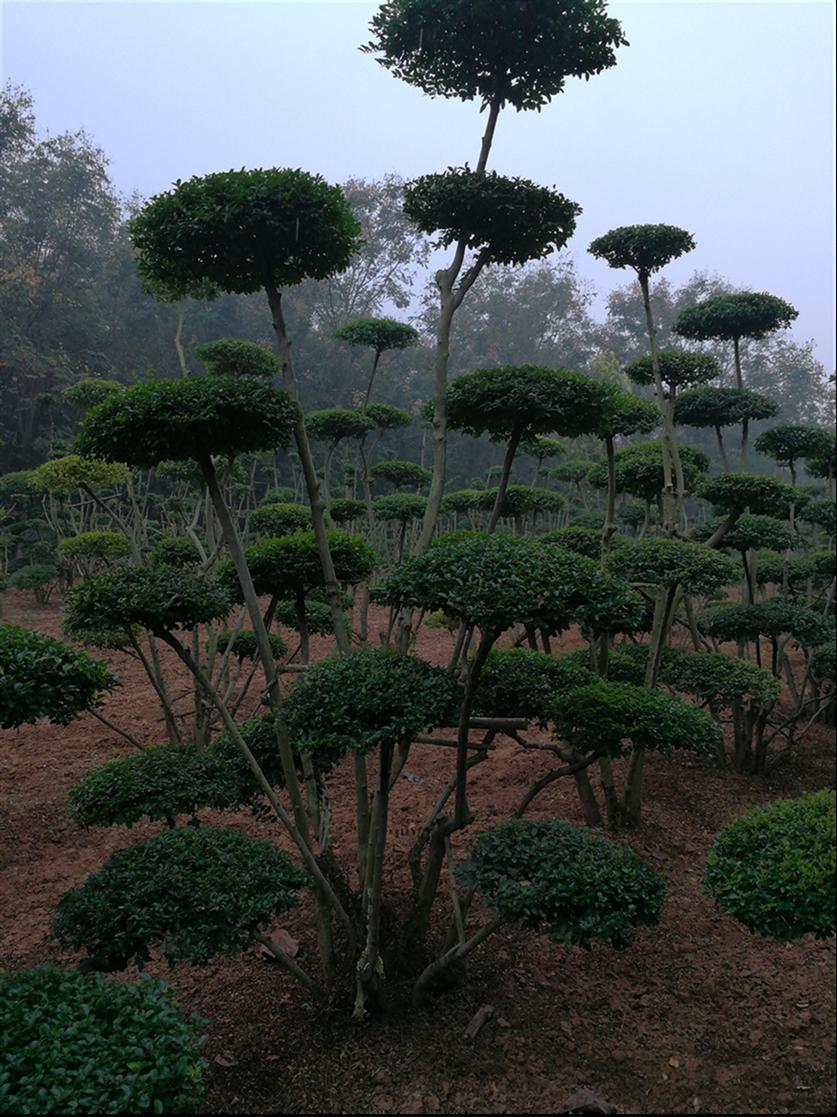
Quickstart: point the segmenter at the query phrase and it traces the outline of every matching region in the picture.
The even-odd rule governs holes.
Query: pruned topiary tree
[[[369,404],[375,377],[380,359],[384,352],[395,350],[402,350],[418,344],[418,332],[408,324],[388,318],[359,318],[344,324],[334,331],[334,336],[350,345],[372,349],[374,354],[372,365],[363,401],[364,406]]]
[[[780,410],[778,402],[769,397],[750,389],[703,386],[686,390],[676,399],[674,415],[675,423],[699,428],[710,427],[714,429],[723,469],[728,472],[730,467],[721,428],[748,423],[755,420],[771,418]]]

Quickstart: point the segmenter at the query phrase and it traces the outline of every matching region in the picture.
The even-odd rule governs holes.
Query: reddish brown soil
[[[255,954],[199,969],[151,967],[175,986],[184,1007],[206,1017],[210,1059],[207,1112],[549,1113],[581,1085],[629,1113],[830,1113],[834,1111],[834,950],[831,942],[800,942],[785,947],[753,936],[716,910],[701,888],[706,853],[715,833],[750,804],[833,784],[833,732],[816,726],[798,750],[765,779],[720,772],[687,756],[649,759],[644,826],[627,840],[666,874],[670,890],[660,927],[641,931],[628,951],[566,949],[513,929],[502,932],[472,955],[467,981],[417,1011],[395,1010],[358,1028],[342,1014],[313,1015],[300,988]],[[3,931],[0,960],[6,968],[71,958],[45,937],[56,901],[118,849],[155,831],[153,826],[82,832],[68,820],[67,791],[79,775],[130,747],[86,714],[65,727],[39,725],[1,734],[0,883]],[[392,868],[397,881],[417,824],[452,769],[453,750],[415,746],[393,801]],[[548,761],[502,741],[490,759],[472,772],[472,801],[479,827],[504,819]],[[131,660],[116,654],[112,659],[124,683],[104,708],[108,716],[148,744],[161,739],[160,717],[146,680]],[[572,783],[561,780],[537,799],[528,816],[581,820]],[[5,619],[58,634],[59,607],[36,609],[20,595],[4,595]],[[348,774],[334,781],[336,852],[349,863],[352,808]],[[447,632],[424,630],[418,650],[428,659],[443,662],[451,643]],[[300,959],[313,954],[303,911],[288,917],[286,927],[301,940]],[[271,823],[243,814],[222,821],[266,837],[276,834]],[[484,1003],[496,1011],[472,1043],[462,1033]]]

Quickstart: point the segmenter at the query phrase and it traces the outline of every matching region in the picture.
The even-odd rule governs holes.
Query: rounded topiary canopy
[[[616,64],[615,49],[626,43],[619,22],[607,16],[603,0],[576,0],[571,6],[551,0],[531,0],[523,7],[484,0],[390,0],[382,4],[370,24],[373,39],[362,49],[376,56],[377,61],[399,78],[429,94],[512,104],[517,109],[539,109],[563,90],[567,76],[588,78]]]
[[[65,598],[64,631],[74,639],[96,644],[100,633],[124,633],[126,638],[137,625],[162,636],[180,628],[190,630],[198,625],[226,617],[232,605],[230,594],[218,579],[186,569],[157,565],[143,568],[125,567],[94,575],[69,591]]]
[[[417,494],[405,493],[395,493],[377,497],[373,505],[376,518],[381,521],[398,521],[404,523],[422,519],[427,505],[426,498]]]
[[[811,664],[812,672],[816,678],[828,680],[834,683],[837,679],[837,642],[833,639],[816,650],[811,657]]]
[[[310,530],[268,539],[247,548],[245,554],[257,593],[283,597],[325,584],[314,532]],[[377,565],[377,555],[373,548],[360,537],[341,530],[331,530],[327,534],[338,583],[354,584],[367,578]],[[218,567],[219,576],[237,598],[241,594],[238,579],[230,561]]]
[[[600,438],[610,438],[650,432],[660,425],[661,419],[660,411],[654,403],[640,398],[629,392],[611,388],[607,409],[596,431]]]
[[[371,479],[389,482],[397,489],[407,486],[419,487],[429,483],[432,475],[431,471],[417,463],[410,461],[391,459],[376,463],[368,472]]]
[[[704,386],[683,392],[675,402],[675,423],[697,427],[724,427],[754,420],[772,418],[779,410],[778,402],[765,395],[749,389],[725,388]]]
[[[604,260],[613,268],[632,268],[643,278],[659,270],[673,260],[695,248],[695,241],[691,234],[680,228],[663,224],[649,224],[618,227],[594,240],[588,248],[593,256]]]
[[[670,391],[675,390],[685,385],[699,384],[720,377],[722,373],[721,364],[710,354],[688,350],[666,349],[658,352],[660,378]],[[654,381],[652,358],[648,356],[640,356],[629,362],[624,371],[632,382],[642,385],[652,385]]]
[[[404,428],[410,425],[412,419],[407,411],[386,403],[372,402],[356,409],[370,418],[375,428],[382,432]]]
[[[737,699],[748,697],[760,706],[769,706],[781,693],[781,682],[768,671],[746,659],[719,653],[692,652],[685,653],[666,648],[660,662],[659,681],[673,689],[692,695],[704,702],[730,705]],[[625,651],[648,651],[644,647],[638,646]]]
[[[665,481],[662,446],[660,441],[630,443],[616,452],[614,462],[614,472],[617,491],[624,491],[646,500],[655,500],[663,490]],[[678,442],[686,491],[694,491],[700,483],[701,474],[709,469],[709,457],[703,450]],[[607,487],[607,472],[605,463],[599,463],[589,471],[588,476],[591,483],[600,488]]]
[[[752,932],[786,942],[811,934],[822,939],[835,934],[835,791],[826,789],[794,799],[779,800],[762,807],[755,807],[729,825],[716,839],[708,857],[705,888],[722,910],[745,925]]]
[[[737,292],[713,296],[682,311],[676,319],[673,328],[675,334],[693,340],[735,340],[745,338],[760,339],[777,330],[789,326],[799,313],[789,304],[780,298],[766,293]]]
[[[610,561],[610,568],[617,574],[632,583],[670,587],[681,585],[686,594],[706,594],[737,579],[741,573],[737,563],[729,557],[703,545],[669,538],[654,538],[637,541],[625,541],[614,553]]]
[[[366,510],[365,503],[361,500],[353,498],[332,498],[328,510],[335,523],[342,524],[364,517]]]
[[[97,456],[112,461],[126,460],[135,467],[150,467],[166,460],[206,460],[212,455],[234,456],[239,453],[264,451],[281,448],[287,444],[297,418],[298,410],[285,393],[274,388],[262,377],[239,378],[212,376],[148,382],[136,385],[92,409],[84,419],[77,440],[77,447],[84,456]]]
[[[804,506],[800,512],[800,518],[804,521],[815,525],[821,528],[830,536],[837,534],[837,507],[833,501],[819,500],[812,501]]]
[[[393,605],[439,611],[487,631],[500,632],[518,622],[557,632],[577,620],[595,627],[617,611],[633,609],[636,597],[624,583],[606,574],[598,564],[579,555],[525,538],[479,532],[461,532],[439,536],[425,553],[408,558],[382,582],[377,591],[378,598]]]
[[[210,374],[234,377],[247,376],[261,376],[271,379],[282,375],[282,364],[276,355],[263,345],[230,337],[225,337],[198,345],[191,352]]]
[[[0,974],[0,1032],[4,1037],[3,1073],[0,1082],[0,1112],[21,1114],[194,1113],[198,1105],[206,1064],[201,1055],[202,1040],[194,1024],[183,1018],[167,985],[145,975],[138,981],[107,980],[102,974],[86,975],[75,969],[43,966]]]
[[[442,512],[447,513],[455,513],[468,511],[476,507],[483,494],[483,490],[473,489],[464,489],[446,493],[442,498]]]
[[[75,454],[53,459],[43,463],[28,474],[28,485],[37,492],[65,495],[72,493],[82,486],[97,489],[119,485],[128,480],[130,471],[124,461],[126,453],[110,456],[93,451],[90,455],[85,451],[83,456]],[[112,402],[116,402],[117,397],[107,397]]]
[[[338,187],[329,185],[320,176],[293,169],[259,169],[221,172],[176,183],[172,190],[152,198],[130,225],[140,278],[179,290],[207,280],[226,292],[245,294],[270,286],[274,288],[295,285],[306,279],[322,280],[345,269],[360,245],[360,228]]]
[[[619,756],[628,742],[632,747],[659,751],[667,755],[682,747],[705,755],[715,755],[723,738],[721,728],[707,712],[676,696],[642,686],[600,680],[557,695],[549,711],[555,735],[582,752]]]
[[[473,710],[477,715],[492,717],[524,717],[545,726],[549,719],[551,704],[558,693],[595,681],[596,677],[591,670],[566,657],[556,657],[533,649],[512,648],[490,651],[481,672]]]
[[[87,408],[95,405],[123,390],[124,385],[118,381],[93,377],[86,377],[72,384],[64,390],[63,397],[66,401],[78,407]]]
[[[587,478],[591,471],[599,463],[588,461],[570,460],[559,464],[549,471],[549,478],[554,480],[572,483],[578,483]]]
[[[519,517],[534,511],[556,511],[565,507],[566,501],[561,493],[547,489],[518,485],[511,485],[506,488],[499,512],[500,517]],[[480,491],[474,502],[474,507],[490,510],[495,506],[498,490],[495,488]]]
[[[217,640],[217,645],[219,652],[223,653],[230,647],[230,654],[241,661],[246,659],[254,662],[259,656],[259,646],[256,634],[253,630],[243,629],[236,631],[225,630],[218,633]],[[287,646],[281,636],[275,633],[268,633],[268,643],[274,660],[280,659],[287,651]]]
[[[133,962],[142,967],[150,958],[150,947],[159,946],[169,963],[188,962],[201,965],[220,955],[238,954],[252,944],[261,927],[298,903],[297,892],[308,883],[306,875],[276,846],[232,830],[210,827],[171,829],[113,854],[99,871],[61,898],[52,926],[54,937],[66,946],[86,950],[99,969],[118,970]]]
[[[598,558],[601,552],[602,540],[601,532],[595,529],[582,526],[573,525],[543,533],[538,538],[540,542],[557,545],[565,549],[585,556],[592,559]]]
[[[711,608],[697,618],[698,628],[721,642],[730,642],[739,640],[754,641],[763,635],[774,639],[789,634],[806,647],[816,647],[834,637],[834,624],[813,609],[800,607],[798,603],[790,599],[772,598],[766,601],[748,605],[738,604],[728,604]]]
[[[548,438],[538,435],[523,439],[520,444],[520,452],[537,458],[542,461],[549,458],[559,457],[566,452],[565,444],[555,439]]]
[[[250,530],[258,537],[278,537],[297,531],[311,529],[312,519],[310,509],[304,505],[289,503],[260,504],[250,515],[249,524]]]
[[[758,515],[749,513],[739,516],[732,527],[725,534],[722,541],[723,547],[743,552],[752,549],[764,548],[785,549],[794,547],[798,540],[796,535],[789,523],[770,516]]]
[[[466,166],[420,177],[405,186],[404,212],[426,234],[438,234],[435,247],[445,247],[460,242],[479,255],[483,263],[520,265],[530,260],[540,259],[563,247],[573,234],[580,207],[560,194],[526,179],[472,171]]]
[[[167,536],[158,540],[148,551],[148,564],[153,565],[160,565],[176,567],[186,567],[199,565],[201,561],[200,554],[192,538],[185,536]]]
[[[787,583],[787,591],[791,593],[807,591],[809,581],[829,585],[835,576],[834,563],[834,552],[830,553],[833,558],[826,576],[822,578],[814,557],[804,557],[765,549],[757,551],[756,560],[756,583],[760,585],[775,584],[781,586]],[[776,545],[782,545],[780,540]]]
[[[785,422],[777,425],[759,434],[754,443],[755,449],[781,463],[793,466],[800,459],[827,455],[833,448],[833,435],[824,429],[806,425]]]
[[[635,927],[657,924],[666,889],[662,877],[632,851],[585,829],[560,821],[519,821],[506,823],[483,832],[469,851],[469,859],[460,867],[458,875],[481,895],[488,906],[501,920],[547,934],[554,942],[588,948],[597,939],[617,949],[629,946]]]
[[[362,438],[375,426],[370,417],[359,410],[340,408],[330,408],[321,410],[308,412],[305,416],[305,425],[311,440],[336,443],[345,438]]]
[[[448,388],[447,399],[448,426],[478,437],[487,433],[494,441],[554,432],[573,437],[593,431],[606,413],[609,400],[608,387],[581,374],[562,369],[550,369],[532,365],[485,368],[458,377]]]
[[[837,469],[837,436],[834,431],[828,431],[829,443],[815,454],[805,459],[805,468],[811,476],[819,478],[833,478]]]
[[[118,685],[118,679],[109,670],[105,662],[91,658],[88,654],[35,631],[8,624],[0,624],[0,728],[9,729],[44,718],[58,724],[66,724],[79,713],[97,706],[104,695]]]
[[[112,561],[128,556],[131,552],[131,542],[123,532],[97,530],[84,532],[74,536],[69,536],[59,541],[58,552],[61,557],[68,560],[97,559]]]
[[[336,761],[350,749],[366,754],[377,746],[409,742],[419,733],[440,724],[451,707],[455,692],[455,683],[445,669],[432,666],[415,657],[400,655],[387,648],[367,649],[324,660],[310,669],[292,691],[287,704],[288,724],[296,744],[314,755]]]
[[[400,350],[416,345],[419,337],[418,332],[409,324],[388,318],[359,318],[344,324],[333,331],[335,337],[350,344],[373,349],[378,356],[389,350]]]
[[[743,473],[724,473],[702,480],[696,490],[696,495],[708,501],[718,511],[724,513],[739,513],[748,507],[753,514],[770,514],[787,509],[794,500],[794,488],[767,476]]]

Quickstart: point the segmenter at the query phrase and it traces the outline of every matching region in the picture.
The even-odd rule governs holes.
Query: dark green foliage
[[[836,457],[837,453],[837,436],[834,431],[828,431],[828,445],[814,455],[805,459],[805,468],[811,476],[821,478],[833,478],[837,469]]]
[[[94,450],[82,456],[75,454],[49,460],[41,464],[28,475],[29,484],[34,491],[65,495],[73,493],[83,487],[99,490],[124,483],[131,476],[121,454],[106,460],[107,455]],[[106,401],[92,410],[111,405],[118,406],[118,397],[111,397]]]
[[[596,462],[577,460],[570,460],[558,464],[549,473],[549,479],[571,483],[578,483],[586,479],[592,470],[597,464]]]
[[[246,557],[257,593],[287,597],[298,588],[305,590],[323,585],[323,575],[313,530],[268,539],[247,548]],[[376,566],[377,556],[373,548],[360,537],[341,530],[334,530],[327,533],[338,582],[345,584],[353,584],[365,580]],[[219,575],[236,595],[241,594],[234,568],[230,563],[219,568]]]
[[[10,575],[10,583],[14,588],[22,590],[31,590],[39,603],[44,603],[48,600],[58,575],[56,567],[50,563],[34,562],[19,568]]]
[[[86,409],[99,403],[124,389],[124,385],[117,381],[93,377],[86,377],[72,384],[63,391],[63,398],[76,406]]]
[[[702,631],[714,637],[721,642],[729,642],[739,640],[754,641],[760,636],[776,638],[787,634],[791,635],[805,647],[816,647],[833,637],[833,626],[815,610],[800,607],[795,601],[778,598],[773,598],[766,601],[749,605],[731,604],[712,608],[698,617],[698,625]]]
[[[231,655],[240,660],[246,659],[254,661],[258,658],[259,653],[256,635],[253,631],[244,629],[235,633],[225,630],[218,634],[218,651],[223,654],[232,640],[232,647]],[[268,633],[268,640],[273,658],[278,661],[287,651],[287,647],[283,639],[277,633]]]
[[[238,730],[269,784],[275,788],[284,788],[285,780],[278,748],[276,724],[270,715],[259,718],[254,718],[239,724]],[[227,779],[234,780],[234,791],[230,798],[229,806],[247,805],[262,795],[262,790],[235,740],[228,731],[224,731],[212,743],[209,752],[215,762],[219,762],[227,774]],[[317,756],[314,769],[321,774],[330,770],[329,758]],[[301,776],[302,768],[298,745],[294,741],[293,752],[296,769]]]
[[[756,581],[758,585],[774,584],[782,585],[787,577],[788,588],[791,592],[804,591],[809,580],[817,576],[817,567],[811,558],[794,555],[788,555],[770,550],[760,550],[756,556]],[[834,576],[833,569],[828,581]],[[832,568],[834,556],[831,552]]]
[[[0,974],[0,1032],[4,1037],[4,1050],[0,1067],[0,1112],[20,1114],[181,1114],[196,1112],[206,1066],[200,1051],[203,1041],[194,1022],[185,1022],[167,985],[144,975],[137,983],[109,980],[102,975],[83,975],[77,970],[46,966]]]
[[[771,515],[786,510],[794,499],[794,488],[770,477],[742,472],[738,473],[725,473],[706,478],[697,487],[696,494],[711,503],[718,512],[727,514],[740,513],[747,509],[754,515]]]
[[[835,791],[824,789],[819,792],[756,807],[730,824],[717,836],[707,860],[705,888],[722,910],[745,925],[750,931],[788,943],[809,933],[821,939],[835,934]]]
[[[632,528],[638,528],[644,523],[646,512],[642,504],[638,502],[626,502],[618,508],[616,515],[618,521]]]
[[[335,407],[307,413],[305,417],[305,424],[310,438],[316,441],[336,443],[345,438],[362,439],[374,425],[370,417],[360,410]]]
[[[817,500],[806,503],[799,513],[799,518],[806,522],[819,527],[829,536],[834,537],[837,532],[837,506],[834,501],[822,500]]]
[[[557,440],[536,435],[526,439],[522,439],[519,446],[520,453],[536,457],[539,461],[563,455],[566,451],[565,444]]]
[[[160,565],[181,568],[199,565],[201,561],[200,554],[193,540],[187,536],[165,536],[157,541],[149,550],[147,558],[150,565]]]
[[[137,625],[158,634],[169,633],[181,628],[190,630],[198,625],[225,618],[231,607],[230,594],[217,578],[200,575],[192,570],[159,565],[142,568],[121,568],[95,575],[69,591],[65,598],[64,630],[69,636],[84,642],[97,643],[96,635],[103,631],[123,631],[127,634]]]
[[[474,710],[477,715],[501,717],[524,717],[545,726],[549,719],[551,704],[558,693],[595,681],[596,675],[588,668],[568,656],[556,657],[532,649],[515,648],[491,651],[480,675]]]
[[[286,486],[279,486],[281,487],[268,489],[263,498],[262,504],[283,503],[296,503],[295,491],[292,487]]]
[[[309,634],[330,635],[334,632],[333,616],[329,604],[324,600],[316,596],[317,590],[306,595],[305,606],[307,628]],[[297,631],[299,622],[295,600],[289,599],[279,602],[275,614],[276,622],[292,630]]]
[[[744,338],[760,339],[777,330],[789,326],[799,313],[781,298],[766,293],[736,292],[711,297],[682,311],[678,316],[673,326],[674,334],[694,340],[730,340]]]
[[[202,965],[220,955],[238,954],[249,946],[262,925],[298,903],[296,892],[306,884],[306,877],[280,849],[268,842],[257,840],[235,831],[211,827],[172,829],[113,854],[100,870],[60,899],[52,933],[64,945],[87,950],[98,967],[106,971],[121,969],[132,962],[142,967],[150,958],[150,947],[159,946],[170,964],[184,961]]]
[[[803,458],[827,455],[832,447],[833,436],[828,431],[815,427],[785,422],[777,425],[761,433],[755,440],[754,447],[758,452],[766,454],[781,463],[792,465]]]
[[[174,189],[151,199],[131,224],[131,236],[138,253],[137,266],[141,279],[181,290],[207,281],[228,292],[247,294],[268,286],[279,288],[297,284],[306,279],[321,280],[345,269],[360,245],[360,228],[338,187],[327,184],[320,176],[293,169],[282,170],[274,168],[221,172],[176,183]]]
[[[495,172],[479,173],[465,168],[450,168],[442,173],[422,176],[405,186],[404,211],[423,233],[437,235],[434,247],[445,247],[462,242],[486,263],[511,265],[542,258],[563,247],[573,234],[580,207],[555,191],[539,186],[527,179],[502,176]]]
[[[264,345],[229,337],[224,337],[199,345],[191,351],[209,374],[236,378],[246,376],[264,377],[269,380],[282,375],[282,362]]]
[[[673,226],[661,225],[636,225],[616,228],[596,239],[590,244],[589,251],[593,256],[604,260],[613,268],[631,268],[641,276],[648,276],[683,254],[695,248],[695,242],[691,234],[684,230]]]
[[[655,500],[663,490],[664,480],[662,445],[660,441],[630,443],[616,452],[614,465],[616,489],[646,500]],[[693,491],[700,483],[700,475],[709,469],[709,457],[703,450],[680,443],[678,447],[683,468],[684,481],[687,491]],[[607,487],[606,463],[602,462],[590,469],[588,476],[591,483],[601,488]]]
[[[359,519],[365,515],[366,507],[363,501],[352,498],[332,498],[329,508],[329,513],[336,524],[344,524]]]
[[[749,514],[745,513],[739,516],[723,537],[721,544],[724,548],[744,552],[750,549],[766,548],[779,550],[794,547],[797,542],[797,536],[787,521],[779,520],[771,516]],[[715,518],[701,525],[692,534],[692,538],[698,541],[708,539],[714,532],[720,521]]]
[[[557,632],[575,621],[597,628],[638,609],[635,597],[625,584],[609,576],[595,562],[552,545],[541,545],[529,539],[497,534],[461,532],[439,536],[424,554],[407,558],[377,589],[377,598],[388,603],[444,613],[488,631],[501,631],[516,623],[525,623]]]
[[[463,880],[478,891],[499,919],[547,934],[556,943],[589,948],[595,938],[617,949],[629,946],[634,927],[657,924],[666,889],[663,879],[632,851],[585,829],[558,821],[512,821],[483,832],[470,850],[470,856],[458,872]]]
[[[724,388],[703,386],[686,391],[678,397],[675,404],[675,423],[699,428],[710,427],[723,427],[740,424],[746,420],[755,420],[771,418],[779,412],[779,404],[776,400],[750,389]]]
[[[388,318],[360,318],[349,322],[333,331],[335,337],[352,345],[372,348],[378,356],[387,350],[400,350],[416,345],[418,341],[418,332],[408,324]]]
[[[660,378],[670,391],[685,385],[699,384],[720,377],[723,371],[716,358],[710,354],[694,351],[675,349],[666,349],[658,352]],[[653,385],[654,381],[652,360],[651,356],[641,356],[629,362],[625,368],[625,373],[634,383],[642,385]]]
[[[837,562],[837,554],[833,551],[820,551],[810,555],[810,560],[814,566],[815,578],[821,583],[828,585],[834,579],[837,574],[837,569],[834,567]]]
[[[563,508],[566,502],[562,494],[552,490],[519,485],[509,485],[504,494],[500,510],[500,517],[521,517],[530,512],[543,511],[557,511]],[[474,501],[474,507],[490,510],[495,506],[498,489],[480,490]]]
[[[297,409],[287,396],[261,377],[235,378],[212,376],[147,382],[136,385],[92,409],[84,419],[76,442],[83,455],[97,455],[112,461],[126,460],[135,467],[151,467],[165,460],[207,460],[211,454],[231,457],[239,453],[273,450],[285,446],[297,417]]]
[[[367,415],[378,430],[384,432],[403,428],[409,426],[412,420],[408,412],[389,404],[376,402],[367,404],[357,409]]]
[[[337,762],[350,748],[365,754],[380,745],[391,745],[411,741],[418,733],[442,723],[453,697],[455,684],[444,669],[434,667],[412,656],[399,655],[389,649],[359,649],[347,655],[328,658],[311,668],[294,688],[287,702],[288,723],[295,742],[318,758]]]
[[[303,505],[292,503],[261,504],[250,515],[249,526],[253,534],[259,537],[279,537],[300,530],[305,531],[311,529],[312,522],[310,509]]]
[[[813,675],[819,679],[830,680],[833,684],[837,678],[837,642],[832,640],[815,651],[811,658],[811,666]]]
[[[93,659],[87,654],[34,631],[7,624],[0,624],[0,728],[9,729],[44,718],[59,724],[66,724],[81,711],[97,706],[104,694],[118,685],[118,680],[103,661]]]
[[[667,649],[663,655],[659,675],[660,681],[673,689],[695,696],[701,700],[729,706],[735,698],[748,697],[758,706],[770,706],[780,693],[782,683],[769,672],[748,660],[720,653],[682,653]]]
[[[601,533],[593,528],[572,525],[567,527],[543,533],[538,538],[543,543],[553,543],[568,550],[595,560],[600,556],[602,543]]]
[[[473,489],[464,489],[444,494],[442,502],[442,512],[447,513],[465,512],[476,507],[482,495],[483,490]]]
[[[729,557],[702,545],[668,538],[653,538],[640,541],[625,541],[611,556],[610,567],[615,573],[631,583],[672,587],[679,584],[688,595],[703,595],[737,579],[739,575],[739,565]]]
[[[677,697],[641,686],[600,680],[557,696],[550,711],[555,734],[582,752],[618,756],[628,742],[635,748],[655,750],[667,755],[680,748],[706,755],[715,755],[722,740],[721,730],[708,713]]]
[[[153,821],[174,819],[180,815],[193,815],[202,808],[222,809],[238,805],[236,780],[233,771],[221,764],[213,754],[190,744],[182,745],[168,744],[144,749],[90,770],[71,788],[69,796],[72,816],[77,825],[84,827],[123,825],[130,826],[146,817]]]
[[[433,96],[449,96],[467,100],[479,98],[486,103],[496,98],[519,109],[539,109],[563,90],[566,77],[589,77],[615,65],[615,49],[626,43],[618,20],[608,18],[603,0],[577,0],[571,6],[551,0],[532,0],[523,11],[516,5],[498,4],[489,0],[389,0],[381,5],[369,26],[374,38],[364,48],[397,77]]]
[[[601,438],[631,435],[650,432],[660,425],[661,419],[660,411],[654,403],[640,398],[627,391],[621,391],[612,387],[606,413],[596,431]]]
[[[418,488],[428,484],[431,478],[431,471],[416,462],[390,459],[376,463],[370,470],[370,476],[373,480],[390,482],[396,490],[406,486]]]
[[[404,523],[422,519],[426,506],[426,498],[417,494],[396,492],[388,495],[377,497],[374,502],[374,511],[376,519],[383,521],[398,521]]]
[[[609,401],[608,386],[578,373],[529,365],[509,366],[484,368],[458,377],[448,388],[447,399],[448,426],[452,429],[460,429],[476,437],[487,433],[493,440],[504,441],[513,436],[543,434],[554,432],[573,437],[595,430],[607,408]]]

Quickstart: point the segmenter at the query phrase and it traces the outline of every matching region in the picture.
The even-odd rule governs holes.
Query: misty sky
[[[571,248],[581,272],[603,291],[630,278],[589,258],[588,241],[615,225],[664,221],[693,231],[699,247],[664,273],[676,284],[698,269],[721,274],[736,284],[781,295],[800,309],[794,337],[816,339],[819,359],[833,367],[833,8],[829,2],[633,2],[610,4],[632,44],[619,52],[619,65],[588,82],[575,81],[541,114],[505,112],[500,119],[490,165],[555,187],[584,207]],[[336,181],[395,172],[408,177],[476,160],[483,122],[475,105],[430,98],[393,78],[358,48],[376,4],[349,2],[185,2],[6,2],[0,4],[2,76],[32,90],[39,125],[53,132],[84,127],[107,153],[117,188],[149,195],[193,174],[244,166],[300,166]]]

